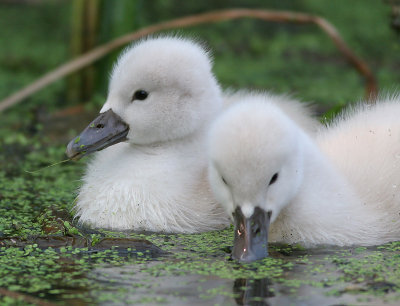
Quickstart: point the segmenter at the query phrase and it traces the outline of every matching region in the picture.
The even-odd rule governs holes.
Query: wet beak
[[[90,153],[101,150],[107,147],[120,142],[125,141],[130,127],[116,114],[110,109],[109,110],[101,114],[95,119],[83,130],[81,134],[70,141],[67,146],[66,153],[69,158],[77,160]]]
[[[250,262],[264,258],[268,256],[268,232],[271,213],[265,211],[259,207],[255,207],[253,215],[249,218],[246,218],[243,214],[240,207],[237,207],[234,213],[235,234],[234,245],[232,251],[232,258],[240,261],[241,262]]]

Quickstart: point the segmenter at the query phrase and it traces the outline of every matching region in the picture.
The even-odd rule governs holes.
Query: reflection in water
[[[264,299],[268,297],[273,297],[274,295],[273,291],[268,288],[271,284],[268,278],[258,279],[245,279],[241,278],[235,280],[233,288],[233,292],[239,296],[235,298],[237,305],[252,305],[259,306],[264,305],[268,306],[269,304]]]

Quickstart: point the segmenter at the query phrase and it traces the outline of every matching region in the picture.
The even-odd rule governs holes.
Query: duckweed
[[[298,245],[293,246],[277,244],[269,246],[271,257],[249,264],[240,264],[229,259],[233,238],[233,228],[198,234],[166,234],[117,232],[102,230],[96,230],[80,226],[73,220],[73,208],[77,190],[84,168],[84,162],[65,163],[33,173],[27,173],[20,169],[38,169],[63,159],[65,148],[63,144],[55,145],[40,134],[29,137],[19,137],[23,132],[6,130],[8,125],[6,118],[0,130],[0,161],[2,165],[0,172],[0,288],[50,301],[90,303],[131,303],[154,304],[159,303],[182,304],[195,302],[216,303],[221,298],[228,303],[259,302],[266,299],[278,299],[282,296],[288,297],[293,304],[299,301],[310,301],[311,296],[317,295],[335,303],[361,303],[358,301],[400,302],[400,241],[376,247],[332,248],[325,247],[306,249]],[[0,305],[26,305],[24,301],[0,294]],[[2,137],[5,132],[9,137]]]

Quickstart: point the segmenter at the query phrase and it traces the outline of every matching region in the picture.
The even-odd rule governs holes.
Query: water
[[[277,260],[283,265],[291,264],[278,276],[272,271],[271,277],[253,278],[238,278],[234,279],[221,277],[219,271],[202,275],[203,269],[193,273],[184,268],[167,273],[161,269],[159,274],[155,276],[149,269],[156,267],[162,263],[174,265],[178,260],[174,254],[160,258],[156,260],[138,264],[129,264],[118,267],[98,267],[91,272],[89,277],[99,282],[105,283],[109,294],[117,296],[116,300],[110,299],[97,301],[102,305],[122,305],[132,303],[178,305],[347,305],[400,305],[399,281],[394,281],[398,276],[397,270],[399,266],[390,266],[396,262],[387,262],[395,257],[400,258],[399,251],[376,248],[346,248],[324,247],[308,250],[292,251],[291,254],[286,254],[290,248],[285,249],[282,253],[278,246],[278,251],[271,251],[272,260]],[[212,262],[226,261],[227,266],[234,264],[225,257],[213,257]],[[237,267],[233,269],[254,269],[254,267]],[[225,264],[216,265],[226,269]],[[193,261],[200,264],[198,257]],[[208,263],[210,258],[203,258]],[[190,261],[189,257],[181,260]]]

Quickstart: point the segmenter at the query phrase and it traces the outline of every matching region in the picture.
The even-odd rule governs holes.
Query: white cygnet
[[[300,243],[308,247],[319,244],[340,245],[376,245],[400,239],[400,126],[398,122],[400,114],[400,96],[395,96],[380,100],[374,105],[361,104],[340,116],[329,126],[312,135],[303,128],[295,118],[277,105],[273,98],[268,97],[264,100],[245,98],[223,113],[216,121],[211,130],[209,144],[209,179],[216,198],[235,220],[235,238],[232,256],[240,261],[253,261],[267,256],[267,242]]]
[[[210,123],[223,106],[220,88],[212,72],[211,61],[206,51],[196,42],[176,37],[160,37],[143,40],[129,48],[121,55],[111,74],[108,96],[99,116],[77,137],[70,142],[67,149],[68,156],[76,159],[92,152],[106,148],[96,154],[89,164],[76,200],[76,214],[80,222],[96,227],[120,230],[127,230],[184,233],[190,233],[221,229],[229,224],[229,219],[219,204],[214,200],[207,182],[207,170],[206,141]]]

